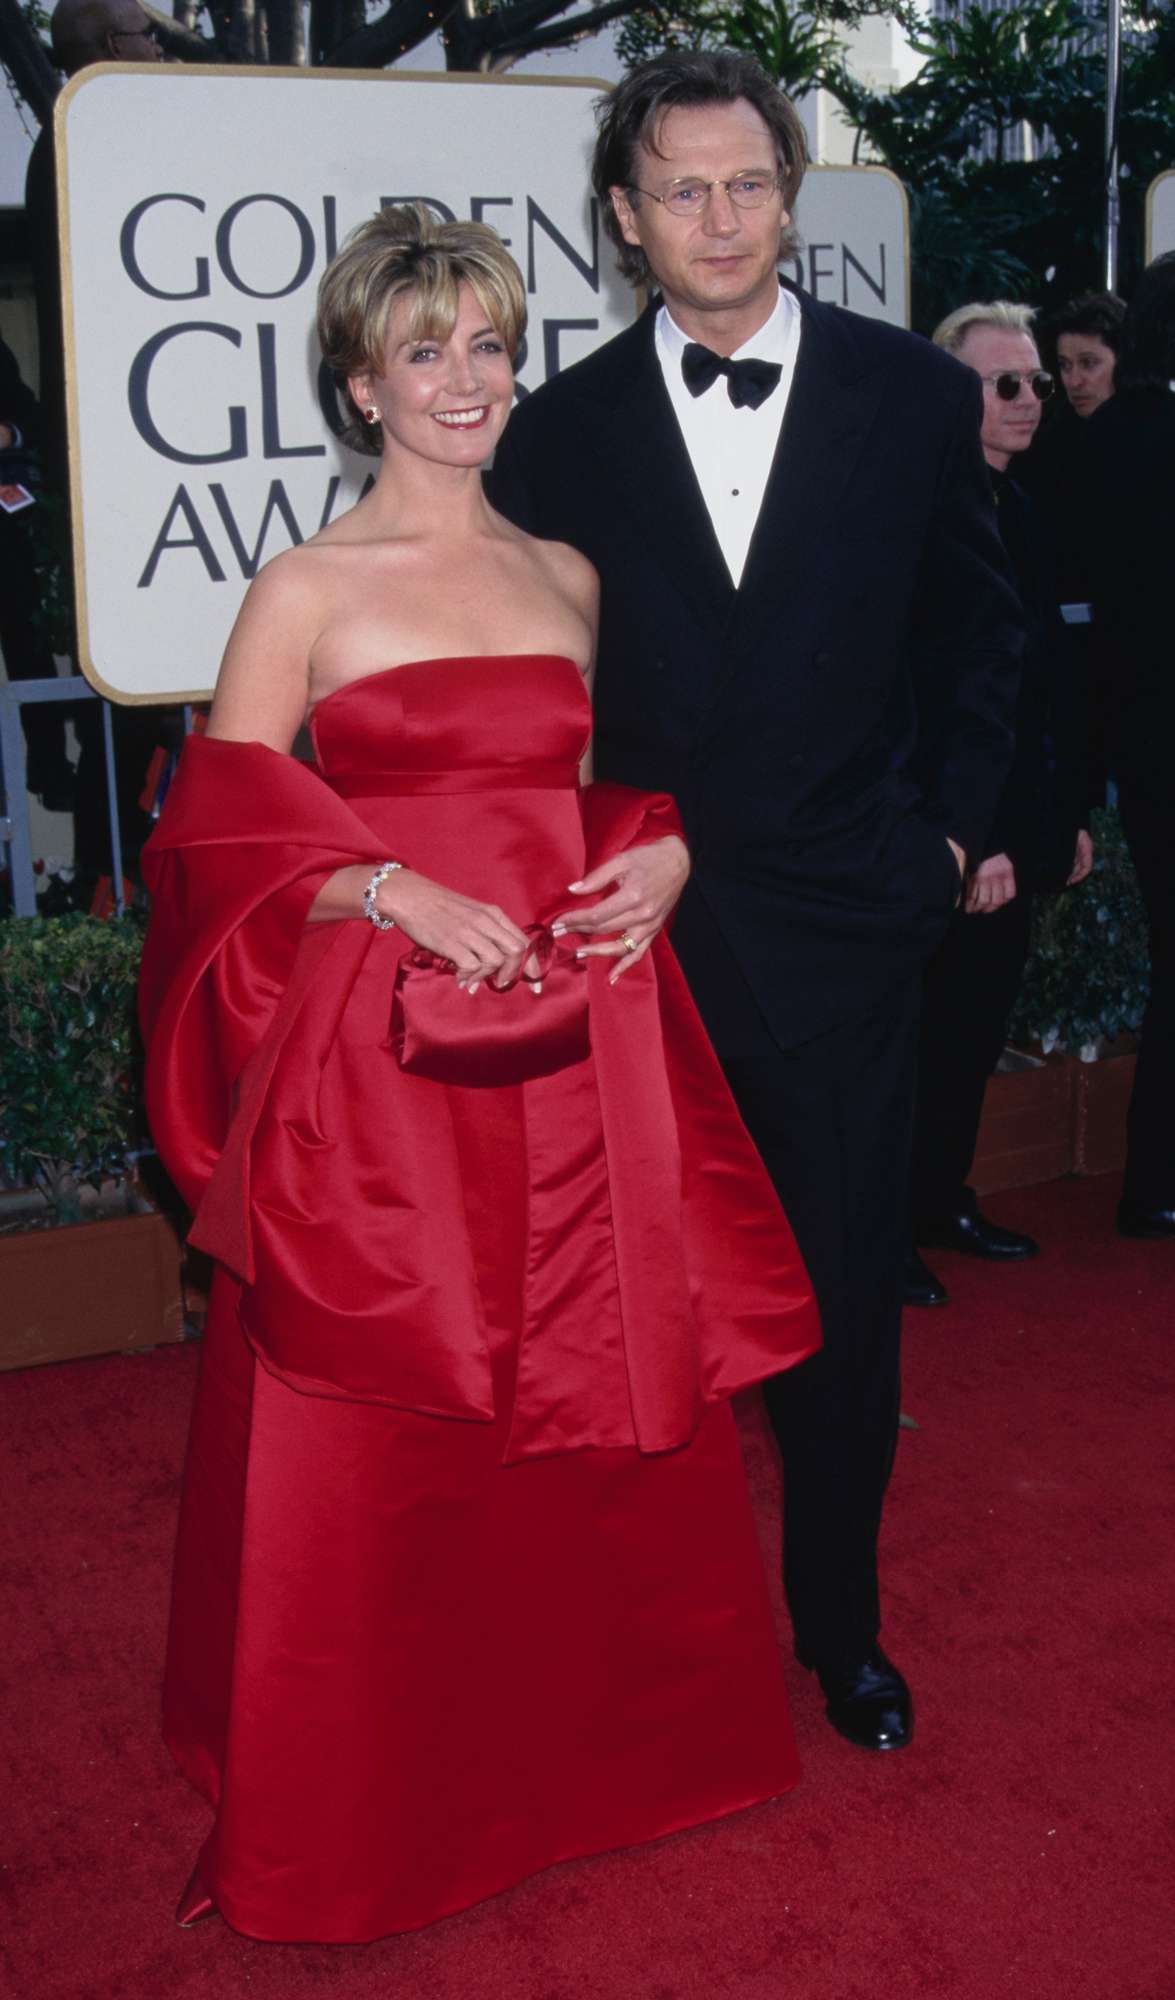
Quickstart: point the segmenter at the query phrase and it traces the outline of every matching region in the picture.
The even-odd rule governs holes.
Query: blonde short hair
[[[382,446],[382,427],[364,424],[347,387],[347,378],[361,374],[383,375],[390,312],[397,298],[411,299],[407,338],[447,340],[457,319],[460,286],[467,283],[512,356],[518,352],[526,325],[526,296],[521,272],[492,227],[472,221],[441,222],[421,204],[387,207],[352,232],[323,274],[318,291],[317,330],[323,358],[350,406],[351,419],[342,436],[354,449],[378,456]]]
[[[988,327],[1000,331],[1021,334],[1035,340],[1033,325],[1036,309],[1026,305],[1005,301],[962,305],[946,316],[935,329],[931,337],[934,344],[957,356],[969,332],[979,328]]]

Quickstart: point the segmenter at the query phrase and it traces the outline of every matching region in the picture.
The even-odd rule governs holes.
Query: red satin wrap
[[[191,741],[146,860],[156,902],[143,973],[151,1116],[159,1145],[198,1216],[196,1238],[218,1258],[185,1481],[165,1695],[165,1736],[178,1763],[216,1811],[199,1872],[221,1914],[254,1938],[353,1942],[428,1923],[562,1859],[646,1840],[786,1791],[798,1776],[777,1651],[733,1421],[718,1399],[808,1352],[817,1332],[805,1275],[665,945],[608,989],[606,961],[590,961],[591,1054],[550,1077],[503,1088],[452,1088],[401,1071],[388,1044],[390,995],[405,939],[357,921],[303,927],[318,885],[342,864],[397,856],[527,922],[554,914],[587,864],[676,825],[670,802],[575,781],[590,716],[580,676],[568,660],[526,657],[418,663],[351,684],[319,704],[313,725],[322,776],[257,746]]]
[[[358,920],[301,927],[318,887],[339,866],[396,856],[469,894],[492,898],[523,923],[552,917],[579,875],[626,848],[680,828],[671,800],[600,783],[577,795],[573,773],[583,725],[569,731],[561,789],[550,783],[550,756],[531,787],[525,758],[488,776],[468,759],[467,716],[436,729],[431,692],[462,672],[456,663],[423,663],[353,683],[319,705],[315,726],[324,777],[261,746],[192,738],[144,861],[156,904],[142,972],[148,1106],[155,1142],[196,1216],[191,1240],[243,1280],[242,1322],[262,1362],[296,1389],[483,1421],[495,1414],[482,1301],[464,1218],[462,1177],[444,1088],[401,1071],[387,1042],[392,988],[405,937]],[[618,1444],[667,1451],[692,1437],[704,1407],[799,1360],[819,1342],[808,1279],[767,1176],[740,1123],[667,942],[609,988],[607,960],[588,961],[592,1058],[522,1087],[532,1243],[508,1458]],[[389,772],[382,742],[391,695],[412,703],[425,761]],[[509,743],[535,727],[530,667],[568,662],[516,662],[520,701]],[[564,1137],[602,1135],[605,1176],[562,1157]],[[353,762],[339,798],[330,758],[360,756],[379,758],[364,799]],[[471,840],[476,791],[496,802]],[[492,1009],[496,997],[479,993],[462,1005]]]

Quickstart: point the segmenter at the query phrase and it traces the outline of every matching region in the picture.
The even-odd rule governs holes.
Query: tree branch
[[[532,26],[536,28],[566,9],[567,0],[515,0],[515,4],[506,6],[487,14],[479,14],[474,17],[474,27],[483,31],[487,46],[516,42]]]
[[[635,0],[605,0],[605,4],[598,5],[568,19],[552,21],[550,25],[499,40],[491,33],[486,36],[485,47],[495,60],[507,56],[513,59],[545,48],[558,47],[594,33],[612,21],[634,11]]]
[[[400,56],[423,41],[439,27],[448,10],[443,0],[392,0],[392,4],[384,14],[355,33],[346,37],[329,52],[329,66],[340,68],[380,68],[392,63]]]
[[[28,22],[17,0],[0,0],[0,60],[9,71],[16,88],[42,125],[49,123],[53,104],[60,87],[58,75],[43,44]]]
[[[142,0],[143,10],[149,17],[160,44],[166,52],[185,62],[222,62],[228,59],[215,37],[206,37],[156,9],[149,0]]]

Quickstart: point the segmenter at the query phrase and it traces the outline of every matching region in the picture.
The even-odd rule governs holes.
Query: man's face
[[[1058,370],[1063,388],[1074,411],[1078,416],[1087,417],[1113,395],[1116,357],[1112,349],[1095,334],[1063,333],[1057,339]]]
[[[148,15],[132,0],[111,0],[106,12],[104,44],[101,59],[122,62],[160,62],[163,58],[163,53]]]
[[[1041,421],[1042,405],[1031,388],[1029,379],[1041,366],[1036,345],[1028,335],[987,326],[970,328],[958,352],[958,357],[983,377],[984,412],[980,436],[986,460],[996,469],[1005,470],[1010,458],[1028,447]],[[993,377],[1014,374],[1021,377],[1014,400],[1000,398]]]
[[[778,188],[761,208],[736,208],[725,187],[713,187],[700,215],[673,215],[651,195],[664,195],[678,180],[733,181],[748,173],[773,177],[780,171],[774,141],[762,115],[745,99],[732,104],[673,108],[663,116],[656,135],[659,152],[641,143],[634,160],[634,181],[644,194],[617,187],[609,191],[625,242],[641,247],[673,316],[687,333],[704,339],[706,319],[723,314],[737,327],[744,322],[746,339],[771,314],[778,292],[777,269],[781,231],[788,220]]]

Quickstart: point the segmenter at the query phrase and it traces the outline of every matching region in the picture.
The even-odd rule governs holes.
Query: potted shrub
[[[1034,914],[1032,948],[1010,1025],[1007,1064],[989,1083],[976,1162],[976,1184],[982,1193],[1070,1172],[1096,1173],[1118,1167],[1124,1159],[1126,1110],[1133,1084],[1136,1038],[1148,998],[1149,966],[1145,912],[1118,816],[1112,808],[1100,808],[1091,815],[1096,861],[1087,882],[1058,895],[1039,897]]]
[[[183,1329],[180,1252],[175,1227],[149,1200],[135,1171],[144,1140],[136,1079],[135,1001],[141,934],[135,921],[110,922],[73,914],[54,918],[8,919],[0,928],[0,1368],[136,1347],[180,1337]]]

